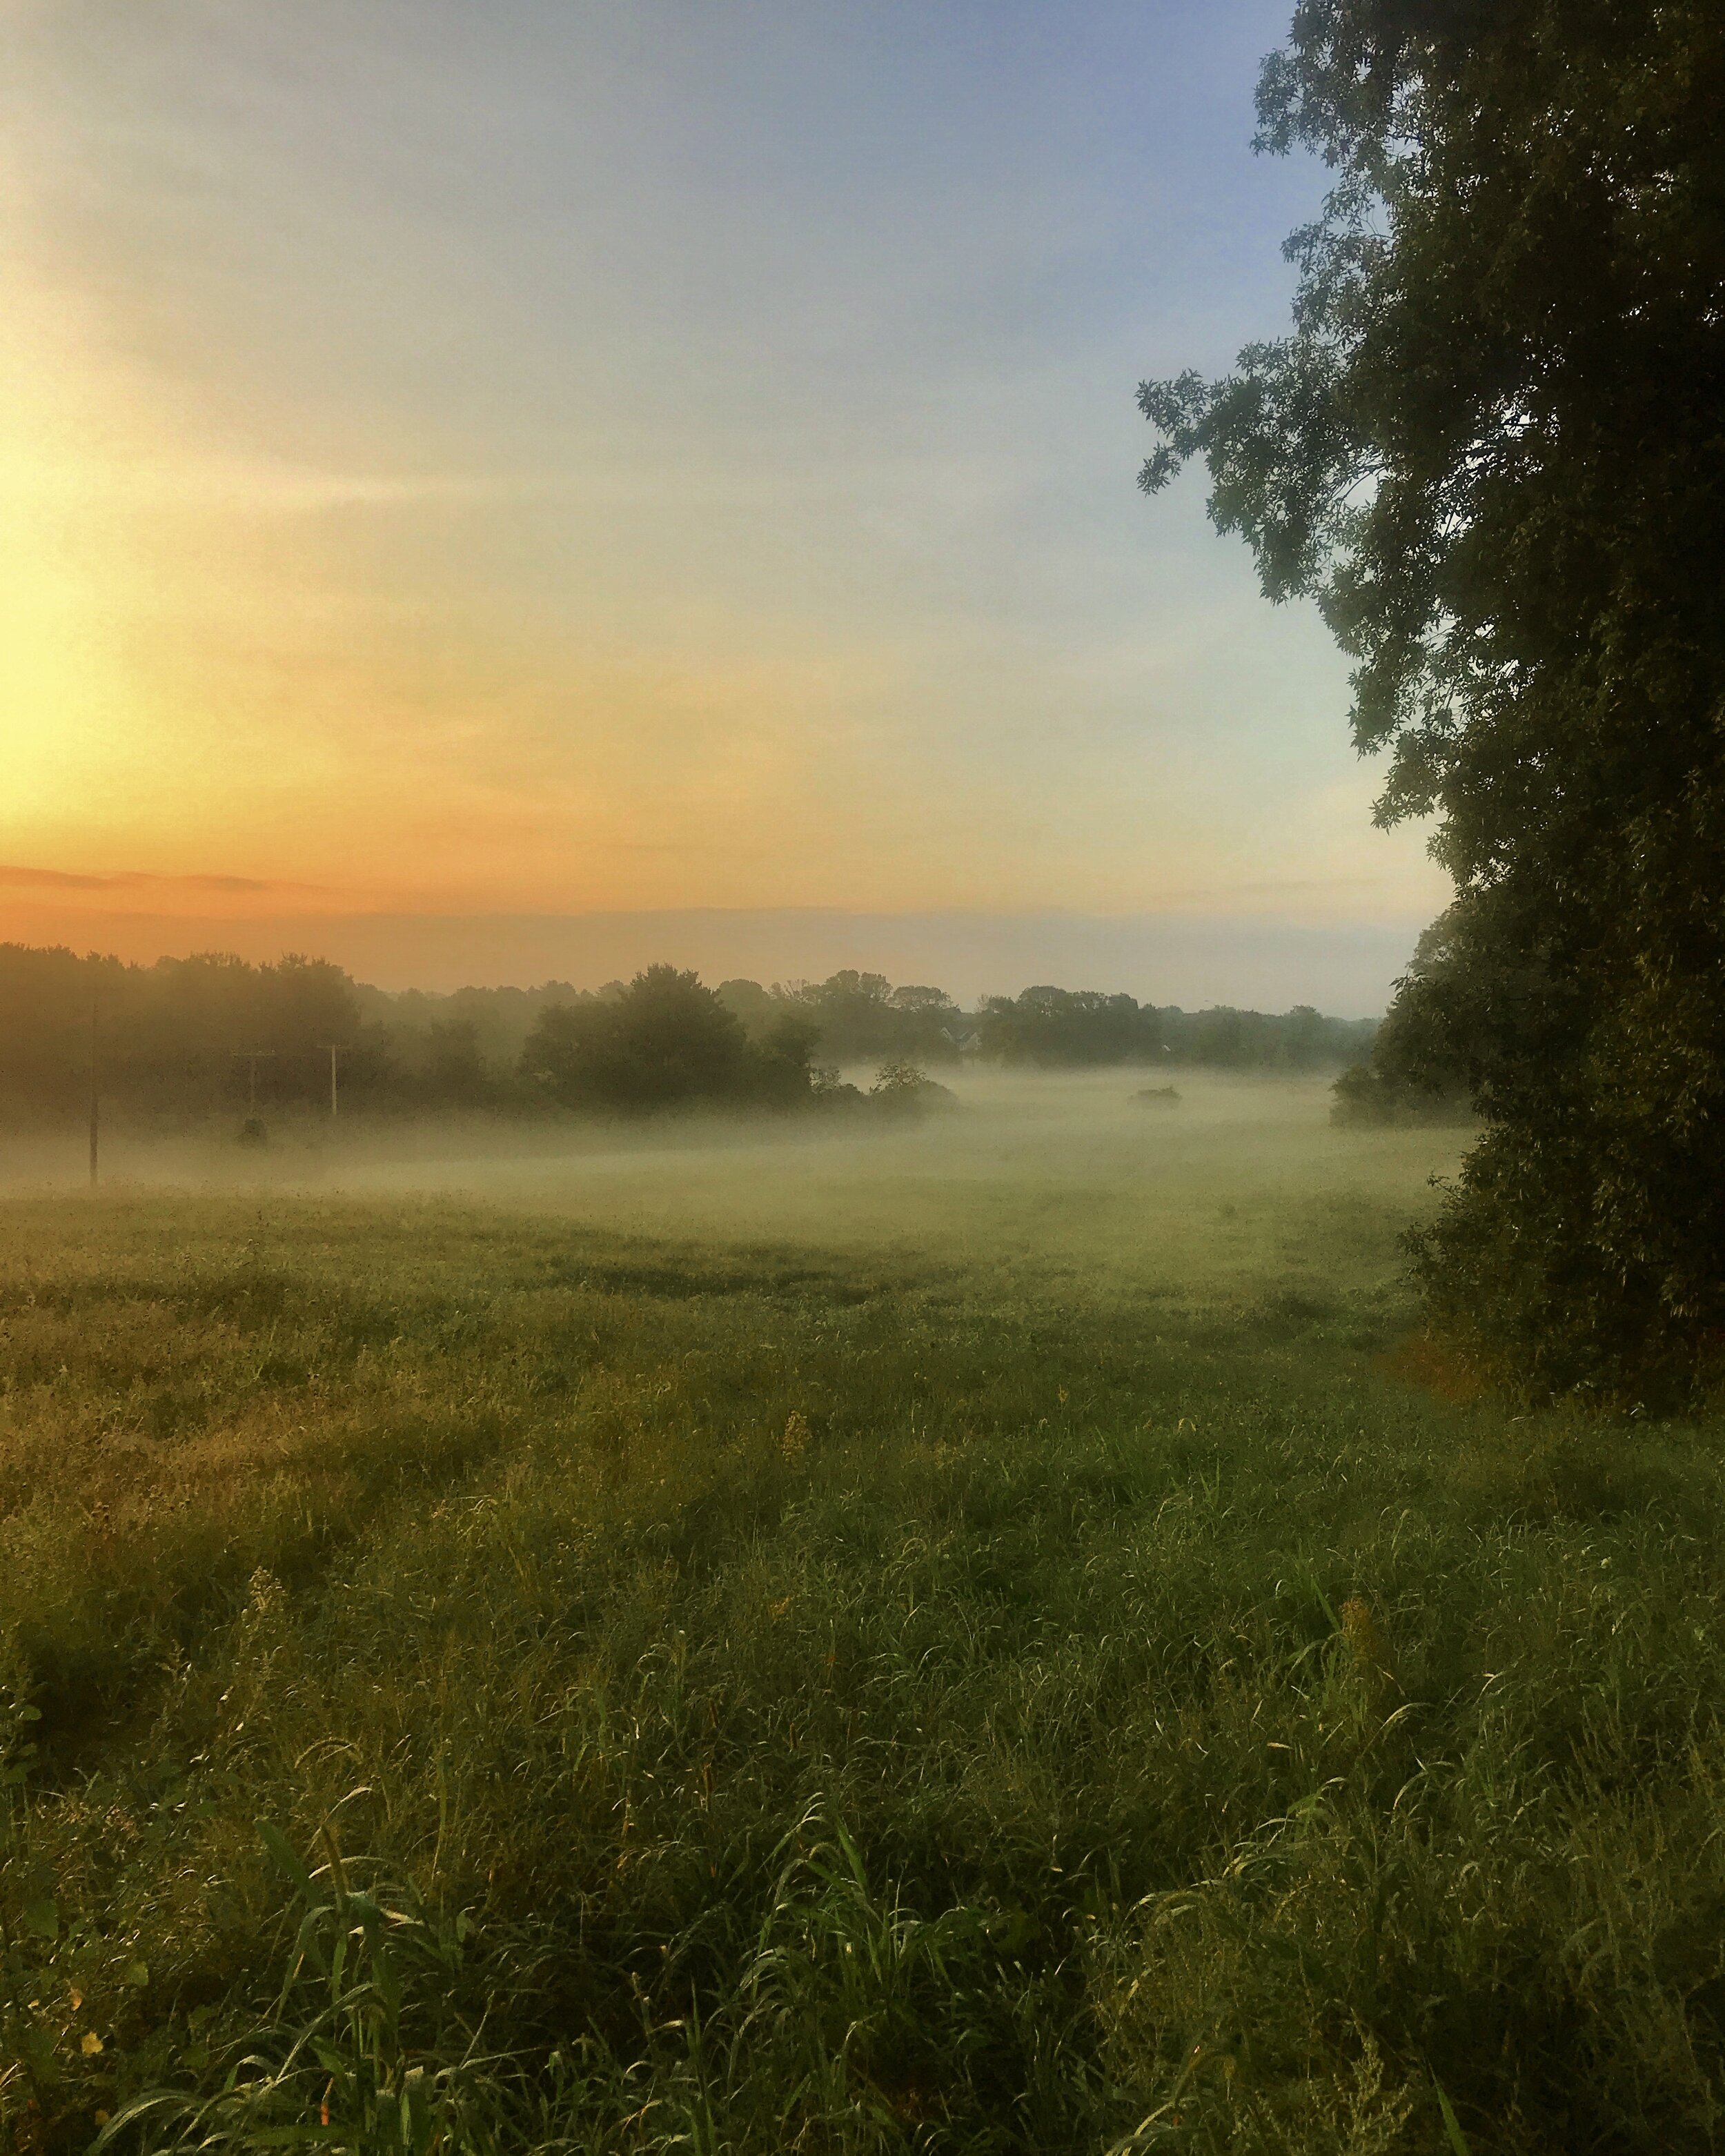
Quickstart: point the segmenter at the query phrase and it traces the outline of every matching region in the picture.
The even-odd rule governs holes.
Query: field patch
[[[948,1138],[806,1160],[696,1154],[678,1222],[658,1164],[509,1193],[151,1190],[11,1199],[0,1225],[0,1706],[6,1750],[3,2120],[18,2148],[201,2145],[511,2148],[1454,2149],[1520,2150],[1709,2145],[1721,2082],[1725,1522],[1713,1428],[1512,1418],[1383,1367],[1410,1322],[1393,1243],[1429,1168],[1403,1136],[1350,1152],[1278,1099],[1279,1136],[1214,1103],[1203,1142],[1155,1119],[1076,1117],[1052,1091]],[[882,1175],[930,1232],[884,1232]]]

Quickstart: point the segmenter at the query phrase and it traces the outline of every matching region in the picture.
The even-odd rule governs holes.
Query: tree
[[[896,1121],[918,1120],[931,1110],[955,1106],[957,1098],[951,1090],[932,1080],[917,1065],[902,1059],[891,1059],[881,1066],[865,1100],[876,1112]]]
[[[763,1037],[783,1014],[783,1000],[777,998],[758,982],[747,978],[734,978],[721,982],[715,993],[721,1004],[736,1017],[752,1039]]]
[[[819,983],[801,982],[775,987],[769,995],[750,982],[726,983],[719,993],[752,1029],[765,1022],[754,998],[764,995],[768,1007],[795,1011],[813,1020],[822,1053],[843,1063],[882,1056],[956,1061],[964,1020],[957,1006],[944,991],[927,986],[892,986],[884,975],[846,968]]]
[[[1138,1063],[1159,1060],[1164,1045],[1160,1016],[1153,1006],[1141,1005],[1130,995],[1066,990],[1040,984],[1024,989],[1018,997],[986,996],[979,1007],[980,1053],[990,1060],[1053,1067]]]
[[[1336,177],[1321,217],[1286,245],[1299,275],[1291,336],[1245,349],[1231,376],[1145,383],[1141,405],[1164,437],[1142,475],[1153,494],[1193,455],[1209,465],[1213,520],[1252,545],[1268,597],[1312,593],[1354,666],[1353,729],[1361,750],[1389,752],[1379,821],[1430,814],[1457,895],[1438,940],[1401,986],[1389,1043],[1423,1036],[1462,1071],[1485,1130],[1418,1251],[1433,1316],[1482,1363],[1529,1394],[1643,1392],[1660,1373],[1702,1374],[1725,1328],[1725,9],[1699,0],[1303,0],[1259,85],[1261,147],[1316,151]]]
[[[1480,954],[1463,952],[1452,939],[1461,923],[1448,912],[1422,933],[1395,1001],[1372,1040],[1370,1061],[1354,1064],[1335,1084],[1332,1120],[1342,1125],[1396,1125],[1470,1122],[1467,1043],[1483,1040],[1483,1012],[1476,1007],[1483,990],[1507,1015],[1513,1011],[1502,980],[1490,982]]]
[[[427,1029],[425,1060],[418,1087],[426,1106],[460,1109],[480,1109],[497,1105],[501,1090],[495,1076],[487,1066],[482,1051],[478,1024],[471,1016],[432,1020]]]
[[[695,974],[664,964],[649,967],[615,995],[543,1008],[522,1051],[522,1074],[563,1106],[629,1111],[700,1103],[789,1105],[810,1098],[809,1053],[815,1029],[793,1014],[757,1042],[751,1042],[740,1021]]]
[[[963,1014],[947,992],[927,985],[906,984],[893,988],[891,999],[894,1040],[899,1055],[938,1061],[957,1061],[959,1054],[958,1041],[966,1029]]]

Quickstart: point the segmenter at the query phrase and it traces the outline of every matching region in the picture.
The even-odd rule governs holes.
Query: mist
[[[1446,8],[1374,0],[980,5],[246,0],[142,8],[22,0],[8,14],[8,335],[0,350],[8,785],[0,804],[0,2144],[28,2156],[799,2152],[1701,2149],[1725,2114],[1725,613],[1724,8]]]
[[[963,1070],[942,1073],[950,1102],[911,1119],[855,1128],[776,1114],[701,1111],[533,1127],[474,1116],[429,1116],[395,1124],[279,1122],[263,1151],[243,1151],[226,1132],[162,1137],[121,1131],[104,1142],[102,1179],[88,1218],[148,1193],[255,1200],[260,1224],[280,1205],[320,1200],[472,1210],[635,1238],[664,1251],[741,1246],[867,1263],[904,1259],[1057,1281],[1081,1293],[1243,1294],[1271,1282],[1329,1293],[1337,1286],[1332,1246],[1313,1256],[1312,1214],[1347,1227],[1378,1226],[1369,1243],[1379,1260],[1453,1142],[1425,1132],[1337,1130],[1327,1076],[1262,1078],[1115,1067],[1075,1073]],[[7,1145],[5,1192],[81,1192],[87,1178],[82,1152],[64,1139],[37,1137]],[[859,1065],[843,1075],[865,1086],[873,1074]]]

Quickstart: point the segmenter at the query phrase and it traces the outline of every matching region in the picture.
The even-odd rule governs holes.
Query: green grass
[[[1396,1383],[1384,1359],[1408,1329],[1393,1231],[1421,1202],[1432,1137],[1332,1137],[1316,1097],[1219,1088],[1176,1130],[1104,1112],[1111,1094],[1030,1090],[958,1127],[865,1147],[701,1144],[481,1176],[490,1198],[254,1189],[16,1196],[0,1209],[0,1708],[8,1808],[0,1864],[0,2123],[19,2151],[110,2145],[362,2149],[1686,2151],[1725,2140],[1725,1521],[1716,1427],[1514,1420]]]

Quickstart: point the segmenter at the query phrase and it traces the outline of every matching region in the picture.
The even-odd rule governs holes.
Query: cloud
[[[207,892],[303,893],[321,890],[321,886],[297,882],[209,874],[162,874],[132,870],[101,874],[80,873],[0,863],[0,886],[14,889],[108,891],[141,890],[165,892],[178,890]]]

